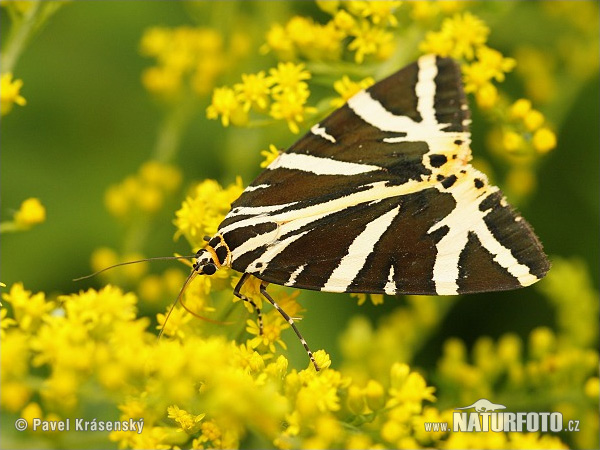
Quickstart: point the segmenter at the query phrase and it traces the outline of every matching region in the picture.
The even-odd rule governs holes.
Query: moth
[[[470,165],[470,113],[462,86],[460,68],[452,59],[426,55],[394,74],[352,97],[346,104],[319,123],[276,159],[251,183],[234,203],[216,233],[196,255],[193,267],[196,274],[211,275],[224,266],[244,273],[234,290],[236,297],[254,303],[239,292],[250,275],[262,280],[260,291],[291,325],[317,369],[312,353],[292,320],[266,292],[268,283],[326,292],[447,295],[508,290],[528,286],[542,278],[550,268],[541,244],[528,223],[508,204],[499,188],[489,185],[486,176]]]
[[[196,255],[188,282],[196,275],[211,275],[226,266],[244,274],[233,291],[236,296],[251,303],[257,311],[260,327],[263,321],[255,303],[239,291],[251,275],[261,280],[260,292],[285,318],[298,336],[317,370],[317,363],[291,317],[277,305],[266,290],[268,283],[318,291],[356,293],[450,295],[515,289],[531,285],[543,277],[550,268],[541,244],[528,223],[508,204],[499,188],[489,184],[486,176],[470,165],[470,113],[462,86],[460,68],[452,59],[426,55],[392,75],[353,96],[346,104],[315,125],[299,140],[279,156],[251,183],[234,203],[216,233]]]

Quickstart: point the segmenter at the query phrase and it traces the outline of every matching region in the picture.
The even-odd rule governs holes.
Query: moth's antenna
[[[158,340],[162,337],[168,320],[177,303],[180,303],[182,306],[188,313],[197,318],[214,324],[224,325],[228,325],[233,322],[229,322],[219,321],[207,318],[196,313],[187,307],[183,300],[183,294],[188,286],[198,273],[194,269],[187,278],[184,283],[176,299],[173,303],[166,316],[164,320],[160,331],[158,335]]]
[[[144,262],[158,260],[186,259],[196,258],[196,255],[192,255],[190,256],[178,256],[158,257],[154,257],[143,259],[124,262],[112,265],[107,267],[88,275],[73,279],[73,281],[80,281],[86,279],[91,278],[100,274],[110,269],[122,266]]]
[[[158,340],[162,337],[168,320],[177,303],[181,301],[182,296],[187,286],[191,281],[197,274],[196,270],[192,270],[190,274],[186,279],[178,295],[176,300],[174,301],[165,318],[162,326],[158,335]],[[188,311],[187,307],[183,307]]]

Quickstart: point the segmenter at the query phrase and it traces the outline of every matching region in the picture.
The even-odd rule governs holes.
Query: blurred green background
[[[249,56],[217,85],[237,82],[240,73],[272,67],[273,56],[258,56],[257,48],[264,42],[264,32],[271,23],[301,12],[320,17],[323,13],[312,3],[270,2],[268,7],[252,2],[215,2],[199,6],[176,2],[147,1],[127,2],[69,2],[54,15],[24,51],[13,73],[25,82],[21,93],[29,102],[1,119],[1,168],[2,220],[9,220],[22,201],[29,197],[40,197],[47,210],[47,221],[27,232],[2,235],[0,279],[8,285],[21,280],[27,289],[52,294],[75,292],[86,287],[100,285],[98,280],[76,283],[71,279],[90,272],[90,254],[101,245],[119,249],[125,229],[107,213],[102,200],[107,187],[133,174],[152,154],[165,108],[144,89],[140,81],[142,70],[152,62],[139,54],[139,41],[145,29],[154,26],[207,25],[227,32],[241,24],[252,39]],[[570,102],[556,102],[540,108],[557,128],[558,147],[540,161],[537,191],[518,207],[534,227],[548,254],[582,258],[588,265],[598,287],[599,175],[599,81],[596,73],[576,86],[558,77],[556,89],[571,92]],[[241,174],[246,185],[259,173],[260,151],[272,143],[288,147],[295,139],[284,125],[255,130],[223,128],[218,121],[206,120],[204,110],[210,99],[205,98],[184,134],[175,162],[184,172],[184,186],[173,203],[152,221],[144,250],[146,257],[190,252],[183,238],[174,243],[173,215],[192,182],[213,177],[226,186]],[[522,291],[463,297],[448,316],[437,340],[430,341],[416,363],[431,364],[436,360],[443,337],[460,336],[468,342],[480,335],[498,336],[508,328],[524,336],[534,326],[555,324],[553,314],[534,287]],[[510,57],[525,43],[552,53],[566,25],[560,17],[540,16],[539,6],[532,2],[510,2],[510,6],[492,2],[480,15],[493,30],[488,43]],[[359,309],[346,295],[305,293],[302,297],[308,312],[300,327],[314,348],[327,348],[335,362],[337,351],[336,338],[350,316],[359,313],[378,318],[398,304],[391,298],[380,308],[367,304]],[[489,125],[475,109],[472,147],[475,156],[487,158],[498,173],[504,171],[502,164],[487,154],[486,137]],[[304,366],[306,357],[291,332],[285,334],[296,364]],[[522,81],[511,73],[503,87],[515,98],[524,95]],[[4,8],[0,13],[2,40],[6,38],[10,25]],[[166,263],[156,263],[151,270],[163,271]]]

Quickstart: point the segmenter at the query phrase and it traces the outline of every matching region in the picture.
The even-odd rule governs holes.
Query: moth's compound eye
[[[203,273],[207,275],[211,275],[215,273],[216,271],[217,270],[215,265],[211,263],[207,264],[203,267]]]

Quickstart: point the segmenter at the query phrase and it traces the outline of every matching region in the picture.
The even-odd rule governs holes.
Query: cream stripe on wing
[[[356,277],[366,262],[367,258],[373,251],[376,244],[395,218],[400,210],[400,205],[369,223],[361,233],[357,236],[349,247],[347,253],[341,260],[339,264],[334,270],[321,290],[329,292],[345,292],[347,288]]]
[[[293,153],[281,153],[267,168],[267,170],[274,170],[280,168],[284,168],[298,170],[313,173],[317,175],[355,175],[374,171],[383,170],[378,166],[340,161],[332,159],[303,154]]]

